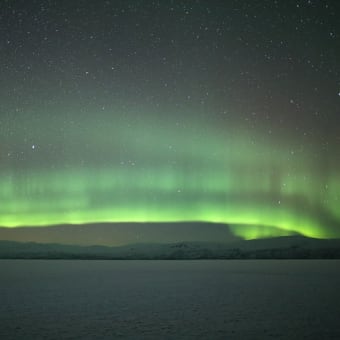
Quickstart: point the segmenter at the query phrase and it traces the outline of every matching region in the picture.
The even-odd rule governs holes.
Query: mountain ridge
[[[140,222],[104,223],[92,223],[79,225],[73,224],[56,225],[43,227],[18,227],[12,228],[4,227],[0,227],[0,240],[8,240],[28,242],[49,243],[54,243],[86,245],[94,245],[117,246],[135,243],[143,243],[147,242],[156,243],[174,243],[184,241],[188,242],[193,241],[207,241],[211,242],[223,240],[225,242],[233,242],[241,239],[233,234],[226,224],[219,223],[193,222],[160,222],[144,223]]]
[[[44,244],[33,242],[21,242],[0,240],[0,259],[96,259],[119,260],[137,260],[156,259],[154,260],[169,259],[310,259],[340,259],[340,239],[328,239],[324,240],[308,238],[301,236],[287,236],[274,238],[257,240],[244,240],[229,244],[223,243],[201,242],[153,243],[141,243],[112,247],[98,245],[86,246],[57,244],[57,243]]]

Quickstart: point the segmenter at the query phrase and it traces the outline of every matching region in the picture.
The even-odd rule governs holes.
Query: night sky
[[[110,222],[174,222],[193,221],[227,223],[238,237],[251,238],[299,233],[305,236],[327,238],[340,237],[340,2],[336,0],[186,1],[16,0],[1,0],[0,8],[0,226],[9,227]]]

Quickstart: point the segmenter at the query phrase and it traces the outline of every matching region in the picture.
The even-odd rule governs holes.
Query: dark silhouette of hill
[[[205,223],[197,222],[175,222],[173,223],[107,223],[76,225],[60,225],[45,227],[0,228],[0,240],[9,240],[23,242],[50,243],[54,243],[74,245],[94,245],[117,246],[135,243],[165,243],[188,242],[234,242],[241,239],[233,235],[226,224]]]
[[[292,237],[283,237],[268,239],[245,241],[237,241],[233,243],[187,242],[164,244],[157,244],[153,243],[147,244],[134,244],[117,247],[97,246],[62,245],[60,244],[42,244],[31,242],[26,243],[10,241],[0,241],[0,259],[7,259],[115,259],[203,259],[340,259],[340,239],[323,240],[307,238],[299,236]]]

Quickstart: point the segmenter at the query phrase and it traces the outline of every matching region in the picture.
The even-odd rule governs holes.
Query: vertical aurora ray
[[[327,173],[318,171],[318,163],[312,158],[313,147],[297,154],[292,154],[290,144],[274,137],[266,140],[258,131],[252,134],[239,128],[227,134],[206,124],[185,124],[179,129],[171,120],[155,123],[155,119],[132,124],[130,119],[120,123],[109,119],[88,119],[71,128],[65,127],[61,118],[51,125],[41,122],[47,128],[41,132],[31,121],[25,121],[24,126],[32,131],[32,142],[39,140],[34,149],[28,150],[29,156],[21,161],[20,166],[7,161],[0,171],[0,225],[8,227],[27,226],[44,226],[56,224],[79,224],[97,222],[157,222],[196,221],[228,223],[235,234],[244,238],[284,235],[299,233],[307,236],[325,238],[340,237],[340,217],[338,201],[340,192],[340,172],[335,171],[337,164],[333,164]],[[7,144],[12,145],[22,132],[19,127],[16,136],[8,137]],[[61,129],[63,133],[62,137],[56,131]]]

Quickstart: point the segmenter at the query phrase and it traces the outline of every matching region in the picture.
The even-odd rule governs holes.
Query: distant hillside
[[[170,259],[340,259],[340,240],[321,240],[306,238],[297,236],[295,237],[284,237],[269,239],[246,241],[239,241],[229,244],[202,242],[184,242],[169,244],[136,244],[117,247],[95,246],[84,246],[53,244],[25,243],[10,241],[0,241],[0,259],[109,259]]]
[[[8,240],[22,242],[53,243],[88,246],[92,245],[119,246],[135,243],[167,243],[190,242],[223,242],[228,243],[240,240],[241,239],[233,235],[226,224],[194,222],[176,222],[172,223],[105,223],[78,225],[60,225],[45,227],[36,227],[0,228],[0,240]]]

